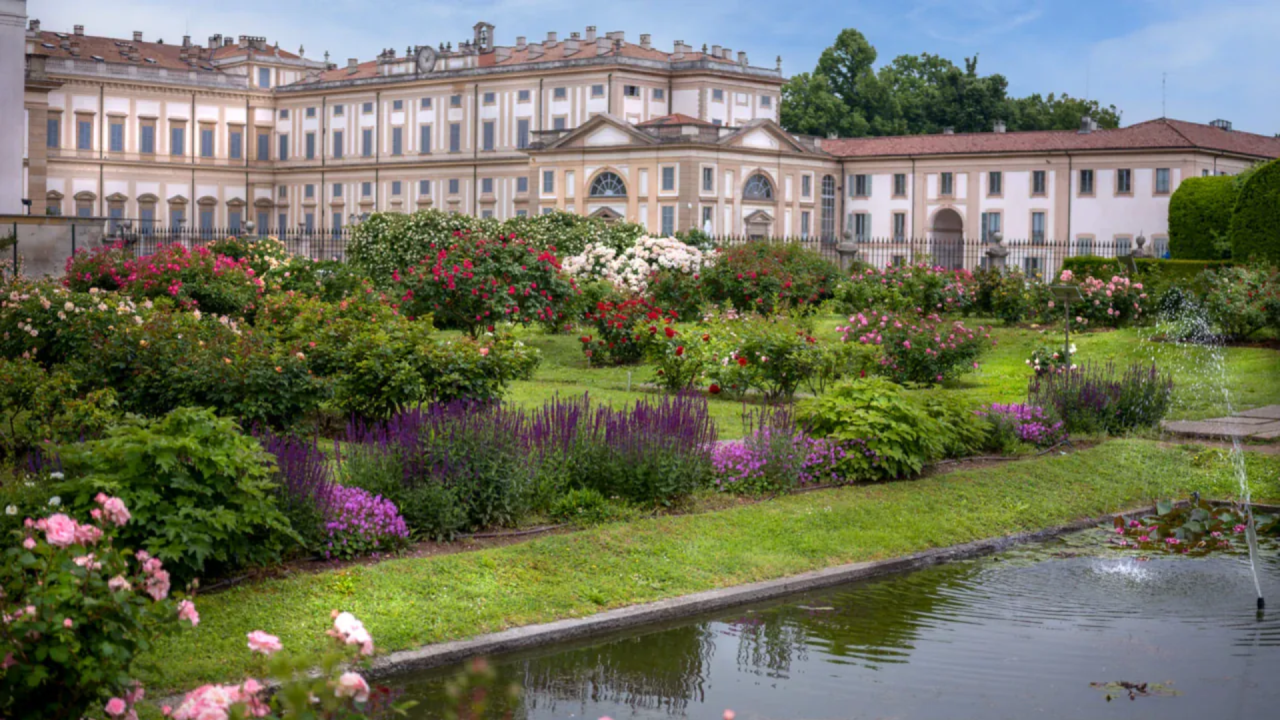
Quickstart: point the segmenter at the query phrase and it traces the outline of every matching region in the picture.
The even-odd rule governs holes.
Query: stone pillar
[[[1005,244],[1002,233],[996,232],[993,236],[996,242],[985,250],[988,261],[988,267],[1002,272],[1006,267],[1009,250]]]
[[[1135,238],[1135,246],[1131,252],[1131,256],[1136,259],[1141,258],[1153,258],[1154,254],[1151,248],[1147,247],[1147,238],[1141,233]]]
[[[0,213],[20,214],[24,211],[21,201],[25,192],[23,185],[23,158],[24,134],[19,129],[25,126],[26,0],[0,0],[0,126],[7,130],[0,133]]]
[[[860,249],[854,239],[852,229],[848,227],[844,231],[842,241],[836,248],[839,259],[839,264],[842,271],[847,274],[852,271],[853,265],[857,262]]]

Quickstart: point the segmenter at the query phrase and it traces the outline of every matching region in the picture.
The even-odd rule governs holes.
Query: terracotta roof
[[[315,80],[304,80],[299,82],[330,82],[346,80],[366,79],[378,76],[378,60],[372,60],[357,64],[356,73],[349,72],[349,68],[344,65],[332,70],[323,71]]]
[[[605,37],[599,37],[592,42],[580,41],[578,51],[567,55],[566,41],[561,40],[551,47],[542,46],[544,51],[542,55],[531,58],[529,46],[519,49],[512,47],[508,48],[511,52],[510,57],[499,63],[496,59],[496,53],[488,52],[480,56],[480,67],[515,65],[529,63],[537,63],[615,55],[632,58],[669,62],[673,62],[672,54],[655,48],[644,48],[639,45],[623,42],[619,51],[615,52],[612,41]],[[707,59],[731,65],[736,65],[735,61],[715,57],[698,52],[685,53],[681,61],[692,61]]]
[[[70,51],[70,47],[63,49],[62,44],[79,43],[79,59],[92,60],[96,56],[103,58],[104,62],[133,64],[143,66],[151,66],[177,70],[206,69],[212,68],[210,59],[230,56],[247,51],[237,45],[221,46],[210,52],[201,46],[195,45],[186,48],[194,62],[185,62],[180,59],[183,48],[180,44],[150,42],[86,35],[79,36],[66,33],[61,34],[49,31],[41,31],[35,45],[35,53],[54,58],[76,58]],[[277,57],[276,52],[274,48],[267,51],[250,51],[266,58]],[[298,55],[279,49],[278,58],[297,59]],[[139,60],[129,60],[128,49],[137,48]]]
[[[1122,128],[1081,133],[1072,130],[993,133],[974,133],[832,139],[821,141],[821,149],[837,157],[860,157],[1070,151],[1148,149],[1206,149],[1267,158],[1280,157],[1280,139],[1238,131],[1226,131],[1207,125],[1161,118]]]
[[[640,128],[669,126],[694,125],[712,127],[716,127],[713,123],[689,116],[684,114],[678,113],[655,118],[635,125]]]

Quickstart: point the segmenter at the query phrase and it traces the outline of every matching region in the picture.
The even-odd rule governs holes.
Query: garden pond
[[[945,564],[615,636],[492,658],[498,687],[520,686],[519,698],[492,691],[483,718],[718,718],[731,707],[739,718],[1216,718],[1223,719],[1276,717],[1280,702],[1280,610],[1257,612],[1248,556],[1230,551],[1195,557],[1121,547],[1101,528],[1024,546],[998,554]],[[392,686],[419,704],[409,712],[412,718],[440,718],[453,668],[397,678]],[[1263,594],[1280,602],[1280,544],[1264,542],[1258,568]]]

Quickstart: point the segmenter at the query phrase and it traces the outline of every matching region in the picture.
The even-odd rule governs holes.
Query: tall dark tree
[[[857,136],[937,133],[948,127],[957,132],[989,132],[997,121],[1003,121],[1009,130],[1075,129],[1084,113],[1092,116],[1101,127],[1119,127],[1119,114],[1115,107],[1062,95],[1011,98],[1007,96],[1008,80],[1000,74],[980,75],[977,70],[978,57],[966,58],[962,68],[945,58],[927,53],[901,56],[875,70],[876,50],[858,30],[846,29],[840,32],[834,44],[822,53],[813,73],[798,74],[782,89],[781,124],[792,132],[819,135]]]

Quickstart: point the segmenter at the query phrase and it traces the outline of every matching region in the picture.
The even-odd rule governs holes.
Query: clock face
[[[416,56],[416,68],[419,73],[428,73],[433,71],[436,63],[436,51],[432,48],[428,46],[420,47]]]

